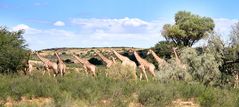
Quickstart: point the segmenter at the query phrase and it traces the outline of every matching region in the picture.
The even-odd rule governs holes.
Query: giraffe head
[[[99,55],[101,51],[102,50],[96,49],[98,50],[94,51],[93,57],[95,57]]]
[[[151,54],[152,53],[152,49],[149,49],[147,53],[147,55]]]
[[[57,52],[55,50],[54,53],[55,57],[57,54]]]
[[[174,52],[175,51],[179,48],[177,47],[174,47],[172,48]]]
[[[132,53],[136,51],[134,48],[130,48],[128,51],[128,53]]]

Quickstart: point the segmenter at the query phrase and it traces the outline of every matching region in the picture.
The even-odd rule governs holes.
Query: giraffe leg
[[[51,76],[50,71],[48,68],[48,75]]]
[[[148,82],[148,79],[145,69],[141,70],[143,71],[145,77],[147,82]]]
[[[95,69],[94,67],[90,67],[90,71],[92,72],[94,77],[96,76]]]
[[[46,67],[43,72],[43,76],[44,75],[46,71],[47,72],[49,73],[49,69],[50,68]]]
[[[137,79],[136,71],[133,71],[133,76],[134,80],[138,80]]]
[[[133,79],[137,81],[136,69],[133,67],[132,68]]]
[[[60,68],[60,75],[63,76],[63,68]]]
[[[31,64],[29,67],[29,72],[31,76],[32,74],[32,72],[33,68]]]
[[[88,75],[87,67],[84,65],[83,67],[86,74]]]
[[[153,77],[155,78],[156,76],[155,72],[155,68],[152,64],[152,66],[150,66],[149,70]]]
[[[142,72],[140,70],[140,82],[142,79]]]
[[[63,75],[65,75],[66,71],[66,66],[64,66],[63,71]]]
[[[141,65],[139,66],[141,70],[140,76],[140,80],[142,79],[142,75],[143,73],[145,78],[148,82],[148,78],[145,70],[145,67]]]

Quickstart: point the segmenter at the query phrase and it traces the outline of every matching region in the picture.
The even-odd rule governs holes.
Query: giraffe
[[[114,64],[114,61],[109,59],[100,53],[98,52],[96,52],[95,56],[99,56],[103,61],[104,62],[106,63],[106,67],[109,68]]]
[[[123,66],[128,66],[132,68],[133,70],[132,75],[133,73],[133,77],[136,81],[137,80],[136,69],[137,66],[135,62],[130,60],[129,58],[120,54],[114,50],[112,49],[113,52],[117,58],[121,60]]]
[[[109,69],[114,63],[115,65],[114,59],[111,60],[106,57],[99,52],[96,52],[95,56],[99,56],[103,61],[104,62],[106,63],[106,68]],[[106,77],[108,77],[108,72],[106,72]]]
[[[175,47],[174,46],[173,51],[175,55],[176,64],[181,68],[185,70],[186,70],[186,65],[182,63],[178,56],[176,50],[178,49]]]
[[[62,77],[66,72],[66,66],[62,60],[59,56],[57,52],[54,52],[55,56],[56,54],[57,59],[57,63],[58,67],[57,66],[58,70],[58,73],[60,73]]]
[[[88,70],[94,75],[92,76],[96,76],[95,70],[96,72],[96,66],[90,63],[87,59],[83,58],[80,58],[74,54],[72,54],[77,60],[78,61],[82,64],[83,64],[83,67],[87,75],[88,74]]]
[[[24,63],[24,69],[23,69],[25,76],[28,72],[31,76],[32,74],[33,65],[30,63],[31,52],[28,53],[28,58],[27,59]]]
[[[52,62],[49,60],[40,56],[38,52],[35,52],[38,58],[42,61],[44,65],[44,69],[45,69],[43,73],[44,76],[46,69],[48,73],[50,76],[50,69],[52,69],[54,74],[53,76],[55,77],[56,76],[58,72],[57,71],[57,64],[54,62]]]
[[[147,55],[152,54],[152,55],[157,62],[158,64],[158,69],[162,68],[162,67],[170,65],[169,64],[169,63],[165,61],[165,60],[160,58],[153,50],[149,49],[147,53]]]
[[[139,63],[140,64],[139,67],[141,71],[140,74],[140,81],[142,79],[142,75],[143,73],[145,77],[148,82],[148,76],[147,78],[146,70],[154,77],[156,77],[155,71],[153,70],[155,70],[155,66],[151,63],[150,63],[146,60],[140,57],[136,51],[134,49],[133,53],[134,51],[134,55],[136,59]]]
[[[27,64],[25,70],[25,74],[28,72],[31,76],[32,74],[33,66],[30,62],[29,59],[26,64]]]

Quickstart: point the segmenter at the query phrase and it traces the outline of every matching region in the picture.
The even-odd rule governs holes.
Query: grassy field
[[[190,101],[197,105],[205,107],[235,107],[239,106],[239,89],[227,88],[207,87],[199,83],[186,83],[182,81],[169,81],[165,83],[155,80],[151,80],[147,83],[145,80],[141,81],[135,81],[128,78],[130,77],[113,75],[114,73],[118,74],[120,73],[115,71],[117,68],[120,72],[124,72],[124,69],[118,69],[117,66],[115,68],[105,71],[105,67],[98,68],[98,72],[97,77],[86,75],[82,72],[72,72],[67,74],[63,77],[58,77],[54,78],[47,75],[42,75],[40,70],[35,70],[33,76],[16,74],[10,75],[0,75],[0,101],[1,105],[5,105],[10,102],[12,105],[20,107],[23,106],[39,106],[39,102],[46,102],[41,104],[41,106],[57,106],[68,107],[72,106],[79,107],[89,106],[106,107],[123,107],[128,106],[132,107],[145,106],[158,106],[162,107],[167,106],[176,106],[172,103],[178,100],[186,101]],[[111,72],[111,77],[105,77],[104,72]],[[21,101],[24,99],[31,100],[31,103]],[[38,99],[46,99],[42,101]]]

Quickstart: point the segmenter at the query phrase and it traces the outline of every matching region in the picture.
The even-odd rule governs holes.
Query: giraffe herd
[[[99,57],[105,64],[106,68],[109,69],[113,65],[116,63],[114,55],[115,57],[121,61],[121,65],[124,66],[126,66],[132,68],[131,74],[132,72],[133,76],[133,80],[137,80],[138,76],[137,75],[137,67],[136,63],[127,57],[123,55],[112,49],[111,50],[112,55],[108,58],[98,51],[94,54],[95,57]],[[52,72],[54,77],[58,75],[58,74],[62,76],[66,73],[66,64],[64,64],[63,60],[62,60],[57,52],[54,52],[54,56],[55,55],[57,59],[57,63],[53,62],[46,58],[45,58],[42,56],[37,52],[33,52],[41,61],[43,63],[44,69],[43,76],[47,70],[49,76],[51,71]],[[131,49],[130,51],[132,51],[136,59],[139,64],[138,66],[139,70],[139,78],[141,81],[143,76],[144,76],[146,80],[147,82],[148,80],[147,72],[153,76],[154,79],[156,77],[154,64],[151,63],[145,59],[142,58],[136,51]],[[94,76],[96,76],[96,65],[91,64],[86,58],[81,58],[74,53],[71,53],[72,56],[76,59],[78,63],[83,65],[84,70],[86,74],[91,74]],[[165,66],[167,66],[170,64],[162,58],[159,57],[153,50],[149,49],[147,53],[147,55],[152,54],[152,55],[157,62],[158,63],[158,67],[159,69]],[[176,49],[178,48],[173,48],[173,51],[175,55],[176,59],[176,63],[180,65],[183,69],[186,69],[185,66],[180,60],[176,52]],[[29,62],[27,71],[30,72],[32,71],[32,66]]]

